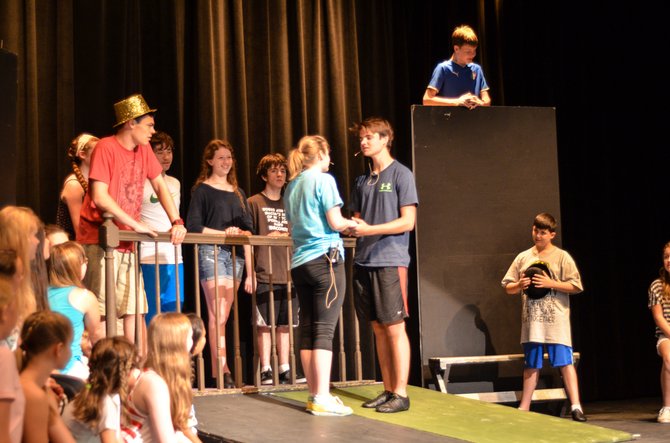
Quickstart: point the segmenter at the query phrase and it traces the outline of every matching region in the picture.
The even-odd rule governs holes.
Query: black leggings
[[[332,343],[335,329],[344,300],[346,285],[344,266],[342,259],[335,264],[331,263],[325,254],[290,271],[300,304],[300,350],[307,350],[320,349],[332,351]]]

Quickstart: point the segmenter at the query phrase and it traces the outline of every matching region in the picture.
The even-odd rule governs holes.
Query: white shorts
[[[661,343],[667,340],[670,340],[670,338],[663,334],[661,334],[658,338],[656,345],[657,353],[660,357],[661,355],[659,349]]]

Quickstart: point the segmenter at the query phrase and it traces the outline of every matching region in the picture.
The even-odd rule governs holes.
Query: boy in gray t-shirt
[[[519,409],[528,411],[542,366],[544,350],[548,353],[550,362],[553,367],[558,367],[563,377],[566,392],[572,405],[571,415],[574,421],[587,421],[580,404],[577,375],[573,362],[570,326],[570,313],[569,296],[583,291],[580,274],[572,257],[565,251],[553,245],[552,241],[556,234],[556,222],[553,216],[547,213],[541,213],[535,217],[532,229],[533,247],[518,254],[502,280],[502,285],[508,295],[523,295],[521,342],[524,348],[525,362],[523,378],[523,391]],[[543,270],[531,272],[532,268]]]
[[[379,118],[369,118],[351,128],[360,138],[361,153],[373,163],[369,173],[357,178],[350,205],[355,220],[359,224],[349,232],[358,238],[355,256],[354,280],[355,302],[358,320],[371,322],[376,339],[378,356],[385,390],[379,396],[364,403],[362,407],[373,408],[378,412],[390,413],[408,410],[410,403],[406,392],[410,362],[410,348],[404,320],[408,315],[407,302],[407,268],[410,261],[409,250],[409,232],[414,229],[418,199],[413,175],[410,170],[393,159],[390,154],[390,147],[393,140],[393,129],[386,120]]]

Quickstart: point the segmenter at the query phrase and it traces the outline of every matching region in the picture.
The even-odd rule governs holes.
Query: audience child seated
[[[70,241],[56,246],[52,249],[49,264],[49,275],[50,285],[48,291],[49,303],[52,310],[64,314],[72,324],[74,332],[74,338],[72,342],[72,355],[62,373],[84,379],[88,379],[88,365],[81,346],[83,331],[87,331],[93,345],[102,335],[97,299],[94,294],[85,288],[82,283],[82,279],[86,272],[87,260],[82,246],[75,242]]]
[[[25,401],[14,356],[4,342],[0,342],[0,396],[0,442],[20,443],[22,438]],[[12,278],[16,270],[15,262],[17,257],[12,251],[0,250],[0,265],[2,272],[0,276],[0,341],[10,335],[18,320],[18,305],[15,293],[15,285]]]
[[[122,435],[126,441],[139,442],[159,441],[164,442],[173,442],[200,441],[192,432],[188,425],[189,412],[192,405],[191,367],[189,350],[193,347],[191,323],[185,314],[177,313],[166,313],[155,316],[149,326],[147,358],[142,369],[132,371],[129,384],[129,393],[124,406],[129,421],[122,426]]]
[[[89,362],[90,372],[88,385],[66,407],[63,413],[63,420],[78,443],[118,443],[121,437],[120,433],[121,421],[121,405],[125,401],[127,393],[127,383],[130,372],[136,361],[136,354],[134,346],[124,337],[118,336],[100,339],[93,348]]]
[[[22,354],[20,359],[21,363],[20,381],[26,399],[23,432],[23,442],[75,442],[61,418],[57,399],[53,391],[46,386],[51,373],[55,370],[64,368],[70,358],[70,348],[73,336],[73,331],[70,321],[62,314],[50,311],[36,311],[26,318],[23,324],[20,337]]]

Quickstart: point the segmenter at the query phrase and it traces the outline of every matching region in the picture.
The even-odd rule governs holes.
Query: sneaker
[[[403,397],[393,392],[390,399],[384,403],[376,407],[375,411],[382,413],[391,413],[400,412],[408,410],[410,406],[410,402],[409,397]]]
[[[291,384],[291,377],[290,370],[287,370],[279,374],[279,380],[280,384]],[[302,384],[306,383],[306,379],[302,374],[298,373],[296,373],[296,378],[295,383],[298,384]]]
[[[670,407],[664,406],[659,412],[657,420],[660,423],[670,423]]]
[[[362,405],[362,407],[367,408],[375,408],[381,405],[391,399],[393,393],[385,390],[380,395],[373,399],[365,402]]]
[[[307,400],[306,409],[304,409],[308,412],[310,412],[313,407],[314,397],[315,396],[309,395]]]
[[[264,385],[269,385],[273,384],[273,374],[272,369],[267,369],[269,370],[263,371],[261,373],[261,384]]]
[[[314,398],[312,402],[308,404],[307,411],[316,416],[347,416],[353,414],[353,409],[343,404],[341,400],[336,396],[329,395],[319,399]]]
[[[586,422],[587,418],[586,417],[581,409],[575,409],[571,411],[572,418],[574,421],[581,422]],[[668,414],[668,419],[670,422],[670,411]]]

